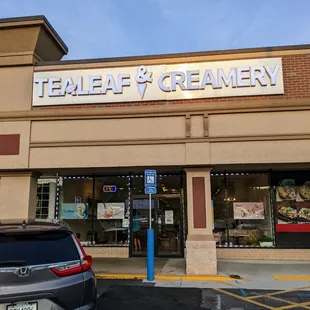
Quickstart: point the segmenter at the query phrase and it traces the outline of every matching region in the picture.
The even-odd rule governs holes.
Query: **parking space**
[[[296,310],[303,309],[310,309],[310,286],[287,290],[278,291],[276,290],[269,290],[222,288],[186,288],[164,287],[156,287],[152,284],[136,280],[98,280],[98,287],[100,295],[98,302],[99,307],[98,310],[103,309],[124,309],[128,310],[135,309],[163,309],[194,310],[198,309],[221,310],[237,310],[245,309],[249,310],[274,309],[292,309]]]
[[[309,287],[310,286],[287,290],[272,291],[268,290],[259,290],[237,289],[213,289],[218,293],[226,295],[240,301],[254,305],[263,309],[299,309],[297,308],[306,309],[310,309],[310,291],[308,291]]]

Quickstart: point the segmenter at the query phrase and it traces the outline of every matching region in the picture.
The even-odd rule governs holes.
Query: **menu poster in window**
[[[276,201],[279,202],[292,200],[296,200],[297,196],[297,193],[295,185],[295,180],[291,179],[284,179],[279,182],[279,184],[276,189]]]
[[[297,196],[296,201],[310,201],[310,181],[307,181],[302,185],[298,187],[297,192]]]
[[[310,223],[310,181],[305,182],[299,186],[295,186],[295,180],[290,180],[286,179],[280,181],[279,185],[276,190],[277,190],[277,212],[278,224],[288,224],[292,223],[296,224],[301,223]]]
[[[88,204],[86,203],[63,203],[61,204],[60,213],[60,218],[63,219],[88,219]]]
[[[291,202],[287,201],[285,202],[277,203],[277,210],[278,224],[295,224],[310,223],[310,202]]]
[[[125,205],[125,203],[98,203],[97,206],[97,218],[100,219],[124,219]]]
[[[233,205],[234,215],[234,219],[237,220],[249,220],[260,219],[264,219],[264,206],[263,202],[234,202]]]
[[[174,223],[174,219],[173,210],[166,210],[165,213],[165,224],[168,225],[173,225]]]

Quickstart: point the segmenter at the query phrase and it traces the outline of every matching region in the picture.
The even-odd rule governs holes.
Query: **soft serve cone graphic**
[[[137,84],[137,87],[141,97],[142,100],[144,96],[146,90],[147,84]]]

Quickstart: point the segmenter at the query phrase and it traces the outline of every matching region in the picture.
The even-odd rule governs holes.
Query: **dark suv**
[[[55,221],[42,223],[21,221],[19,224],[6,222],[0,224],[0,310],[64,310],[75,309],[84,310],[95,309],[97,296],[95,276],[91,268],[92,258],[85,253],[78,239],[63,223]]]

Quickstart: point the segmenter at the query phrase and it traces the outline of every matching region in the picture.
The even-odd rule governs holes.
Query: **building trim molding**
[[[253,136],[238,136],[224,137],[204,138],[170,139],[159,139],[137,140],[97,140],[91,141],[87,140],[83,141],[52,141],[46,142],[44,141],[30,142],[30,148],[39,148],[62,147],[70,147],[93,146],[107,146],[130,145],[145,145],[168,144],[174,144],[197,143],[206,143],[229,142],[241,142],[264,141],[274,141],[297,140],[310,140],[310,134],[302,134],[298,135],[275,135]]]
[[[67,108],[61,107],[54,108],[35,109],[27,111],[10,111],[0,112],[0,121],[17,121],[30,120],[34,121],[57,120],[96,119],[113,118],[130,118],[172,116],[186,116],[186,114],[195,115],[229,114],[242,113],[267,112],[280,112],[295,111],[310,110],[310,98],[304,99],[281,99],[259,100],[250,100],[218,102],[205,102],[201,99],[198,103],[193,100],[191,104],[187,103],[181,104],[168,104],[163,102],[162,105],[148,105],[147,102],[136,107],[134,103],[130,106],[123,106],[107,107],[103,105],[95,107],[87,106],[79,106]]]

